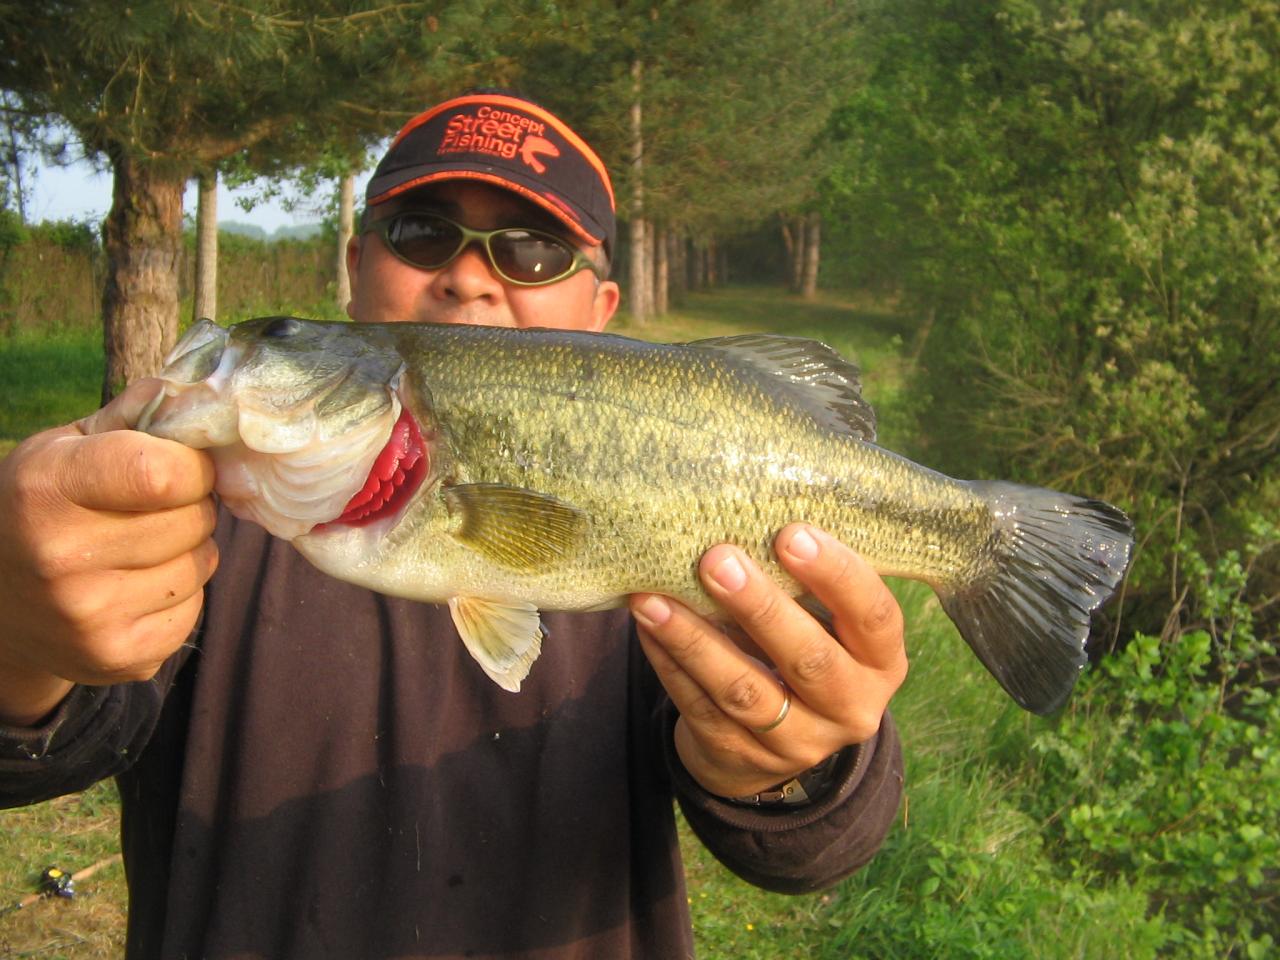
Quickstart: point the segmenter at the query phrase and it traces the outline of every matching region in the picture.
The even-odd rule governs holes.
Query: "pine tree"
[[[462,82],[492,58],[474,39],[492,4],[317,0],[293,6],[268,0],[249,0],[233,5],[206,0],[135,0],[127,5],[111,0],[69,0],[56,4],[6,4],[0,7],[0,88],[16,98],[27,116],[61,119],[78,135],[87,154],[108,159],[113,173],[113,204],[104,224],[107,276],[102,297],[106,362],[103,395],[107,399],[129,381],[156,372],[179,329],[177,272],[184,184],[197,171],[212,169],[232,155],[243,154],[251,166],[297,162],[320,143],[367,141],[392,130],[424,102]]]

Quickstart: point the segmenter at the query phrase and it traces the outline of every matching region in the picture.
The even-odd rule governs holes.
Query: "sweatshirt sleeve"
[[[174,655],[151,680],[103,687],[77,686],[38,727],[14,727],[0,724],[0,808],[18,807],[76,792],[128,768],[147,743],[157,723],[167,691],[185,655]]]
[[[903,788],[903,762],[897,730],[889,714],[885,713],[878,733],[866,742],[841,752],[829,790],[814,802],[794,809],[744,806],[727,801],[703,790],[685,769],[675,752],[673,734],[676,711],[668,706],[664,741],[671,778],[683,813],[701,842],[734,873],[758,887],[781,893],[807,893],[830,886],[867,863],[881,845],[895,819]]]

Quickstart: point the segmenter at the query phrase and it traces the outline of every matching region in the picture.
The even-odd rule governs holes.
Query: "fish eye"
[[[271,319],[261,330],[261,336],[265,338],[281,339],[291,337],[302,330],[302,324],[295,318],[287,316],[280,316]]]

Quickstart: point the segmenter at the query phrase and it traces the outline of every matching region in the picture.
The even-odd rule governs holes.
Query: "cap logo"
[[[547,166],[537,156],[555,157],[561,155],[557,146],[542,135],[546,132],[547,124],[516,112],[483,105],[477,110],[456,113],[447,120],[438,151],[438,155],[467,152],[513,160],[518,156],[538,174],[546,173]]]

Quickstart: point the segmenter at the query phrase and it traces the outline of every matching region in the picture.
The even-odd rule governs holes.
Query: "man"
[[[794,524],[776,538],[779,560],[833,612],[833,634],[770,583],[739,549],[720,544],[702,558],[700,576],[740,629],[730,634],[662,596],[633,597],[630,611],[547,615],[544,651],[519,695],[498,690],[467,656],[441,608],[382,597],[326,577],[250,523],[215,517],[212,465],[204,454],[127,430],[157,385],[140,382],[89,419],[30,438],[0,465],[0,738],[0,802],[31,803],[116,774],[122,791],[123,839],[131,893],[129,957],[687,957],[693,951],[670,800],[674,792],[703,842],[746,879],[777,890],[812,890],[849,873],[873,854],[894,815],[900,791],[901,756],[885,707],[906,673],[900,611],[881,581],[858,557],[820,531]],[[353,320],[447,322],[601,330],[617,308],[618,286],[605,278],[616,229],[608,174],[591,149],[554,115],[519,97],[480,91],[427,110],[401,130],[370,182],[361,230],[349,246]]]

